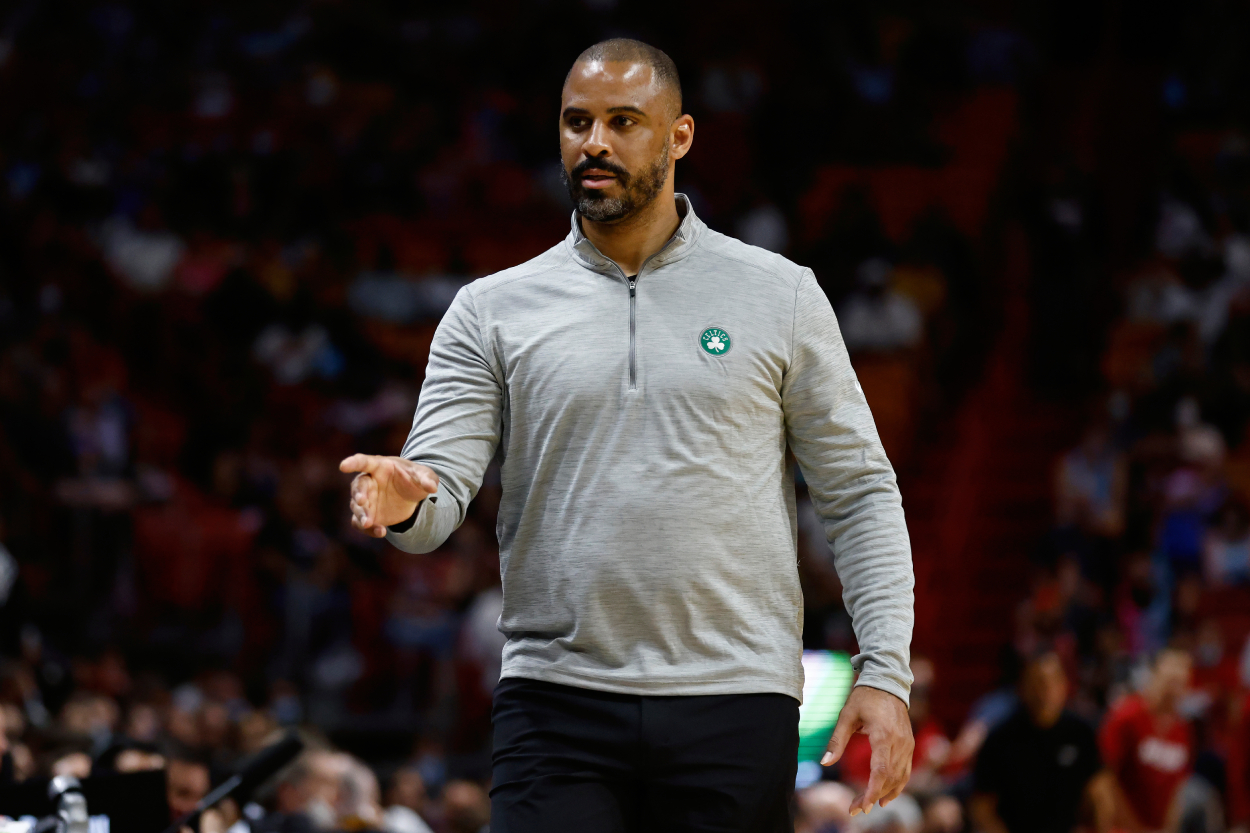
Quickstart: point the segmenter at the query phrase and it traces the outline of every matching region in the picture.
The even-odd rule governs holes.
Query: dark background
[[[811,265],[840,314],[856,368],[901,481],[918,573],[915,653],[926,661],[916,713],[931,737],[955,738],[977,698],[1009,682],[1020,657],[1042,643],[1059,646],[1073,686],[1072,707],[1092,721],[1133,684],[1134,667],[1165,643],[1193,650],[1203,771],[1231,799],[1225,771],[1249,663],[1239,661],[1250,618],[1239,548],[1248,537],[1250,348],[1250,7],[1236,2],[561,2],[31,2],[8,4],[0,18],[0,712],[19,774],[43,774],[73,750],[96,755],[122,735],[160,744],[172,737],[225,767],[277,725],[302,724],[387,776],[404,762],[419,767],[432,798],[422,811],[441,830],[458,823],[439,800],[444,783],[485,779],[489,692],[497,666],[498,558],[493,531],[499,484],[493,472],[460,531],[435,555],[413,558],[350,531],[339,459],[354,451],[397,454],[408,429],[433,328],[460,284],[539,254],[567,233],[570,208],[559,178],[556,125],[560,83],[577,53],[605,36],[638,36],[673,55],[697,126],[693,152],[676,166],[678,184],[711,227]],[[808,647],[854,648],[831,563],[817,533],[801,541]],[[967,761],[950,760],[924,794],[958,793]]]

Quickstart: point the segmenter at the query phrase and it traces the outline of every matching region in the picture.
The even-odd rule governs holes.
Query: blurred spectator
[[[1059,655],[1049,651],[1034,656],[1025,666],[1020,687],[1021,705],[1011,717],[990,732],[977,758],[970,815],[977,829],[989,833],[1032,831],[1071,831],[1077,827],[1084,807],[1094,829],[1104,833],[1112,829],[1115,804],[1110,777],[1103,766],[1093,729],[1065,709],[1070,687]]]
[[[1231,830],[1244,831],[1250,828],[1250,691],[1243,690],[1234,711],[1232,731],[1227,770],[1227,786],[1229,811],[1228,823]]]
[[[340,754],[342,771],[336,810],[338,827],[344,830],[383,830],[383,815],[380,792],[377,777],[364,763],[352,756]]]
[[[1114,446],[1107,427],[1099,425],[1088,429],[1082,443],[1063,457],[1059,467],[1056,492],[1058,524],[1062,527],[1070,527],[1099,542],[1106,542],[1119,536],[1124,529],[1127,493],[1127,460]]]
[[[888,352],[917,347],[923,336],[923,320],[919,309],[911,298],[896,291],[891,286],[893,266],[884,258],[872,258],[861,263],[856,270],[857,290],[846,299],[840,312],[839,321],[845,343],[850,351]]]
[[[734,235],[745,243],[779,253],[785,254],[789,246],[790,236],[785,215],[777,206],[770,203],[761,203],[748,211],[739,221]]]
[[[342,764],[345,759],[332,752],[322,749],[313,749],[305,752],[278,777],[273,805],[274,818],[267,823],[266,830],[333,829],[338,817],[335,809],[339,804],[344,772]]]
[[[847,829],[854,831],[873,831],[873,833],[922,833],[924,814],[917,800],[905,792],[885,807],[878,806],[873,813],[859,815],[850,820]]]
[[[210,768],[208,762],[198,755],[176,744],[166,756],[166,772],[167,794],[171,820],[177,819],[194,811],[198,803],[209,792],[211,786]]]
[[[1219,511],[1214,525],[1207,531],[1203,547],[1203,565],[1205,578],[1211,586],[1238,585],[1250,584],[1250,512],[1240,500],[1230,499]]]
[[[392,777],[387,794],[387,807],[385,811],[384,828],[388,833],[433,833],[423,817],[428,800],[425,784],[418,769],[411,766],[404,766],[397,770]]]
[[[485,789],[479,783],[463,780],[450,781],[445,787],[443,796],[444,812],[448,833],[488,833],[488,826],[490,818],[490,799]]]
[[[940,795],[931,799],[924,808],[923,833],[959,833],[965,829],[965,819],[962,805],[956,797],[949,795]]]
[[[1183,786],[1194,769],[1194,741],[1192,730],[1179,711],[1181,700],[1189,686],[1192,673],[1191,659],[1185,652],[1169,648],[1159,652],[1154,659],[1147,684],[1141,694],[1129,694],[1111,709],[1100,732],[1099,745],[1121,797],[1117,821],[1131,831],[1160,830],[1176,823],[1182,808],[1178,804]]]
[[[795,833],[832,833],[846,829],[850,819],[849,811],[851,802],[856,794],[854,790],[841,783],[829,781],[820,781],[797,792],[796,797],[797,812],[795,822]]]

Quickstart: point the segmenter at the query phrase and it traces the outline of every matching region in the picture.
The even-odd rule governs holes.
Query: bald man
[[[913,741],[907,714],[913,575],[899,492],[828,302],[809,269],[708,229],[674,186],[673,164],[693,147],[694,121],[682,112],[679,76],[669,56],[638,41],[614,40],[594,45],[577,58],[562,88],[560,150],[574,211],[569,237],[538,258],[462,288],[436,332],[412,430],[400,457],[354,455],[341,468],[355,473],[350,504],[355,527],[413,553],[433,551],[462,521],[492,458],[502,457],[499,524],[503,604],[498,626],[507,639],[494,704],[493,831],[792,831],[789,806],[796,768],[798,706],[802,694],[801,639],[802,603],[796,564],[795,492],[786,449],[798,460],[832,546],[861,650],[853,660],[860,673],[824,759],[831,764],[854,732],[866,732],[872,745],[872,780],[851,808],[854,814],[899,796],[909,775]]]

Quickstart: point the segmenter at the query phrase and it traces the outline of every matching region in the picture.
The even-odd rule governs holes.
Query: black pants
[[[616,694],[508,677],[496,687],[493,708],[494,743],[491,832],[496,833],[697,833],[792,833],[790,802],[796,771],[798,736],[798,701],[783,694],[758,694],[662,697]]]

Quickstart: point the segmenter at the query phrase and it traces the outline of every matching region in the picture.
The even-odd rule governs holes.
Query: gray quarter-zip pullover
[[[502,487],[498,524],[504,604],[498,627],[507,637],[501,674],[614,692],[667,695],[779,692],[801,699],[802,599],[797,571],[795,494],[786,449],[797,459],[827,533],[859,644],[859,682],[909,699],[914,575],[898,488],[827,299],[810,270],[707,228],[678,194],[682,223],[673,238],[630,280],[581,233],[576,214],[567,240],[527,263],[475,281],[459,292],[435,334],[413,426],[402,455],[431,467],[441,477],[438,493],[422,503],[410,529],[387,537],[405,552],[433,551],[462,522],[490,461],[500,452]]]

